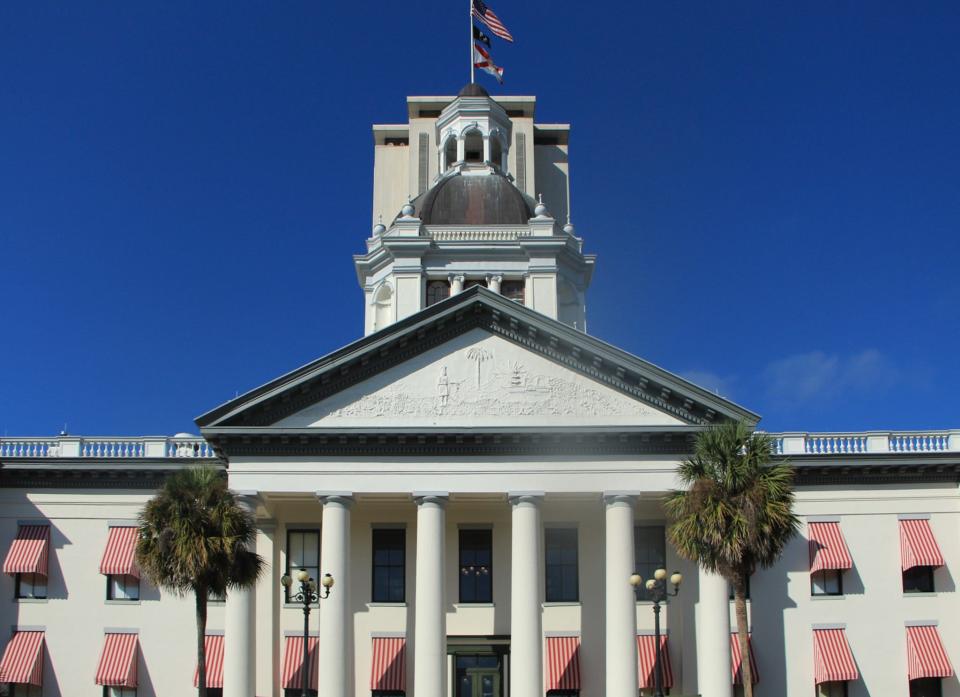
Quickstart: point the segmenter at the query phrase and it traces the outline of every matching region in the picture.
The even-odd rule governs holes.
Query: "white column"
[[[462,274],[450,274],[449,279],[451,286],[451,295],[455,295],[463,291],[464,282],[465,278]]]
[[[496,274],[488,274],[486,277],[488,289],[499,294],[501,290],[502,275]]]
[[[634,592],[629,583],[629,578],[634,571],[634,496],[627,494],[609,494],[604,496],[605,512],[605,621],[606,697],[635,697],[638,693],[636,627],[636,608]]]
[[[229,589],[226,596],[224,626],[224,678],[223,693],[225,697],[255,697],[255,604],[253,587],[244,589]],[[258,500],[256,492],[236,492],[238,505],[253,517]]]
[[[351,619],[349,614],[351,581],[349,574],[350,509],[353,501],[350,492],[317,492],[317,498],[323,505],[321,536],[321,565],[319,571],[321,578],[316,579],[318,586],[324,574],[332,574],[335,583],[329,597],[320,601],[319,616],[319,671],[323,694],[329,697],[347,697],[352,694],[353,656],[353,641],[350,629]]]
[[[447,493],[435,493],[413,494],[417,505],[414,650],[414,685],[413,694],[417,697],[446,697],[446,640],[444,580],[445,509]]]
[[[510,493],[512,509],[511,583],[511,630],[510,651],[514,666],[509,678],[510,694],[520,696],[525,695],[538,696],[543,694],[542,619],[540,590],[542,586],[541,559],[541,513],[540,506],[543,492]]]
[[[698,692],[704,697],[732,697],[732,688],[730,674],[731,659],[730,642],[729,592],[727,581],[721,576],[701,569],[699,575],[699,600],[696,610],[697,664]]]

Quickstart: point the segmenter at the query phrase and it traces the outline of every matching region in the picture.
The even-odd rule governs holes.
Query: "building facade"
[[[679,593],[664,610],[663,678],[671,694],[729,697],[737,692],[739,652],[731,640],[732,606],[725,581],[678,557],[666,540],[662,502],[698,431],[726,420],[760,421],[756,414],[586,333],[586,294],[595,264],[569,220],[568,125],[535,123],[533,97],[494,98],[473,84],[454,97],[411,97],[408,124],[375,126],[373,233],[354,260],[364,301],[365,337],[198,417],[201,438],[0,438],[0,541],[6,553],[0,585],[0,625],[6,633],[0,680],[10,695],[152,697],[191,694],[195,677],[193,601],[160,591],[139,576],[132,554],[136,515],[168,472],[200,463],[220,467],[257,522],[256,548],[268,567],[256,588],[213,600],[208,621],[209,687],[228,697],[300,695],[303,614],[278,581],[285,572],[331,573],[336,585],[311,613],[308,679],[319,694],[341,697],[412,695],[419,697],[631,697],[652,692],[654,647],[652,605],[627,582],[635,571],[647,580],[659,567],[684,574]],[[750,628],[759,695],[903,695],[960,697],[954,666],[960,658],[960,609],[955,582],[960,569],[960,431],[772,434],[777,453],[798,469],[797,512],[804,524],[775,567],[756,573],[750,584]]]

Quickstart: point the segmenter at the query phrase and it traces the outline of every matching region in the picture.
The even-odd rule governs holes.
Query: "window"
[[[842,570],[825,569],[815,572],[811,576],[811,594],[815,596],[826,595],[830,595],[834,596],[843,595],[842,582]]]
[[[816,697],[847,697],[847,681],[832,681],[818,684],[815,693]]]
[[[450,296],[450,284],[448,281],[436,280],[427,283],[426,298],[426,306],[430,306],[442,301]]]
[[[298,688],[292,689],[293,688],[288,688],[284,690],[284,697],[302,697],[302,689]],[[318,693],[317,690],[309,689],[307,694],[311,697],[317,697]],[[210,697],[211,692],[208,688],[208,697]]]
[[[136,688],[124,687],[104,686],[103,697],[136,697]]]
[[[902,575],[904,593],[929,593],[934,592],[934,567],[928,566],[917,566],[904,571]]]
[[[380,690],[371,690],[371,697],[405,697],[405,693],[402,691]]]
[[[459,599],[461,603],[492,603],[492,530],[472,530],[466,529],[459,532]]]
[[[320,534],[315,530],[293,530],[287,532],[287,573],[295,577],[296,572],[300,569],[306,569],[310,576],[319,582]],[[291,587],[295,594],[299,584],[295,582]],[[290,593],[288,589],[285,592],[287,601],[289,602]]]
[[[477,285],[487,287],[487,283],[485,279],[466,279],[463,285],[463,289],[465,290]]]
[[[40,686],[18,683],[12,685],[11,697],[42,697],[42,687]]]
[[[546,582],[545,601],[550,602],[578,602],[578,535],[576,529],[546,528],[545,533],[545,576]]]
[[[499,137],[495,135],[490,137],[490,163],[505,170],[503,164],[503,147]]]
[[[652,526],[635,526],[634,533],[635,571],[643,578],[644,582],[654,577],[655,570],[659,568],[665,568],[665,527],[660,525]],[[635,591],[637,599],[641,600],[646,598],[646,591],[642,586]]]
[[[941,697],[942,693],[941,682],[941,678],[923,678],[910,681],[910,697]]]
[[[47,598],[47,580],[45,576],[39,574],[29,573],[18,573],[15,577],[15,598],[38,599],[43,599]]]
[[[483,155],[484,145],[482,133],[475,130],[468,132],[464,140],[464,148],[465,152],[464,157],[464,162],[483,162]]]
[[[452,167],[457,161],[457,142],[456,138],[450,137],[445,144],[444,149],[445,166],[448,168]]]
[[[226,599],[226,593],[219,593],[211,589],[208,592],[208,603],[225,603]]]
[[[547,697],[579,697],[579,690],[551,690],[547,692]]]
[[[135,601],[139,600],[139,579],[134,576],[112,574],[107,576],[107,600]]]
[[[501,283],[501,287],[500,291],[501,295],[509,299],[523,304],[525,300],[524,291],[524,281],[520,280],[506,280]]]
[[[206,691],[207,697],[223,697],[223,688],[210,688],[208,687]]]
[[[373,569],[372,602],[392,602],[401,603],[405,601],[405,537],[406,531],[402,529],[373,529]]]

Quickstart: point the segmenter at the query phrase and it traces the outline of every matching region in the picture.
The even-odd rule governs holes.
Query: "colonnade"
[[[544,696],[542,609],[542,492],[513,492],[509,494],[512,524],[509,694],[518,697]],[[413,674],[407,690],[413,697],[448,697],[446,648],[445,543],[447,492],[416,492],[412,495],[417,506]],[[609,493],[604,495],[605,540],[604,585],[605,697],[637,697],[638,691],[635,596],[627,580],[634,571],[634,493]],[[336,580],[335,590],[324,602],[320,617],[319,673],[323,694],[328,697],[353,697],[353,652],[352,620],[349,614],[351,581],[349,577],[351,494],[343,492],[317,494],[322,506],[321,573],[331,573]],[[697,680],[701,697],[731,697],[729,606],[726,581],[716,575],[700,572],[696,620]],[[253,591],[245,590],[228,593],[225,618],[224,697],[254,697],[255,633]]]

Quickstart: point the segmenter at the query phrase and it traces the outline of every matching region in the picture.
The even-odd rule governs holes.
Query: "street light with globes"
[[[301,669],[302,683],[302,697],[309,697],[309,671],[308,654],[309,616],[312,603],[328,597],[334,584],[334,577],[328,573],[324,575],[319,584],[324,588],[323,595],[319,595],[317,583],[303,567],[296,572],[296,579],[300,584],[300,590],[294,593],[290,592],[294,581],[290,574],[284,574],[280,580],[281,585],[286,589],[289,599],[302,604],[304,619],[303,642],[303,660]]]
[[[641,576],[636,573],[632,574],[628,580],[631,586],[637,591],[642,584],[646,590],[648,597],[653,603],[653,608],[655,619],[655,656],[654,679],[654,697],[664,697],[662,682],[662,663],[660,633],[660,616],[661,604],[669,604],[669,597],[676,597],[679,593],[679,589],[682,582],[682,574],[676,571],[669,577],[669,584],[673,587],[671,592],[667,582],[667,571],[661,567],[654,571],[654,577],[644,582]]]

